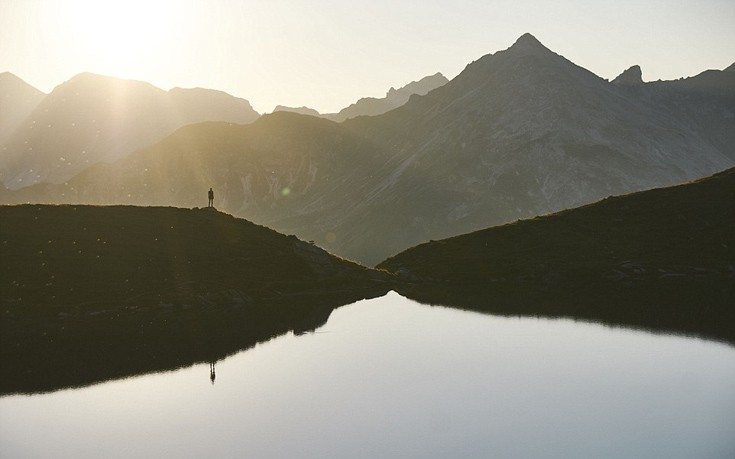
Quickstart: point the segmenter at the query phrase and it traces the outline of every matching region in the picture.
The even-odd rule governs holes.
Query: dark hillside
[[[735,168],[714,176],[685,185],[648,191],[604,200],[584,207],[416,246],[381,263],[378,267],[399,273],[421,287],[404,292],[415,299],[498,313],[562,316],[700,335],[735,343],[735,174]]]
[[[3,363],[0,393],[53,389],[64,386],[83,384],[145,371],[159,370],[218,358],[288,330],[310,329],[325,321],[333,307],[385,292],[384,275],[332,256],[316,246],[210,209],[23,205],[0,207],[0,310],[2,314],[0,359]]]

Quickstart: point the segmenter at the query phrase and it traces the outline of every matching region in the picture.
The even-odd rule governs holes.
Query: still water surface
[[[286,335],[216,363],[216,381],[211,384],[209,364],[43,395],[2,397],[0,401],[0,458],[192,457],[309,458],[446,458],[450,457],[507,458],[735,458],[735,347],[691,338],[660,335],[568,320],[499,317],[419,304],[391,293],[382,298],[360,302],[335,310],[328,323],[316,332],[302,336]]]

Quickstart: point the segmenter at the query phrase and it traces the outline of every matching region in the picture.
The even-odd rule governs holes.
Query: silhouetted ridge
[[[723,70],[723,71],[728,72],[735,72],[735,62],[728,67]]]
[[[715,70],[709,69],[695,76],[671,81],[658,81],[650,83],[651,86],[681,93],[688,93],[690,96],[695,94],[713,96],[724,99],[732,111],[735,94],[735,71],[727,70]],[[732,143],[728,142],[731,150]],[[700,112],[699,115],[702,115],[706,112]]]
[[[421,301],[482,310],[493,313],[575,317],[608,323],[698,335],[735,344],[735,214],[731,209],[735,196],[735,168],[704,179],[679,186],[656,189],[608,199],[583,207],[418,245],[386,260],[376,267],[401,274],[415,285],[423,283],[426,287],[406,289],[402,294]]]
[[[0,362],[0,394],[51,390],[146,372],[171,369],[197,362],[217,360],[231,353],[290,330],[299,333],[322,325],[334,307],[386,293],[385,275],[332,256],[317,246],[208,208],[56,206],[0,206]]]

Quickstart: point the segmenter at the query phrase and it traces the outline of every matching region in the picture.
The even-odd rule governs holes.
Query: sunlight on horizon
[[[10,71],[45,93],[77,74],[87,72],[144,81],[161,88],[198,87],[217,89],[248,100],[261,113],[269,112],[277,105],[306,106],[324,113],[336,112],[363,97],[383,97],[390,87],[398,87],[440,71],[450,80],[481,56],[505,49],[524,33],[531,33],[551,50],[602,77],[610,80],[632,65],[641,65],[645,81],[692,76],[711,68],[722,69],[730,65],[734,41],[730,20],[735,12],[734,3],[721,0],[671,6],[664,0],[618,4],[598,1],[563,0],[552,5],[541,0],[482,2],[468,0],[423,2],[416,0],[362,2],[314,1],[221,0],[206,2],[193,0],[101,1],[79,0],[5,0],[0,3],[0,71]]]
[[[143,69],[155,63],[159,53],[169,45],[177,17],[175,2],[149,2],[137,1],[121,3],[113,3],[90,0],[65,2],[56,15],[62,28],[67,29],[70,44],[88,57],[97,69],[115,76],[135,74],[137,70]]]

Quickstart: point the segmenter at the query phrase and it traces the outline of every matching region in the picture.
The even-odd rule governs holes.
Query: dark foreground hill
[[[0,207],[0,361],[2,365],[0,393],[39,391],[84,384],[149,371],[168,369],[200,361],[212,361],[291,329],[297,332],[314,328],[324,322],[334,307],[386,292],[385,275],[332,256],[316,246],[210,209],[23,205]]]
[[[705,179],[680,186],[653,190],[605,200],[585,207],[416,246],[384,261],[378,267],[399,273],[415,284],[401,292],[417,300],[501,314],[526,314],[544,316],[564,316],[664,331],[691,334],[735,343],[735,179],[735,168]]]

